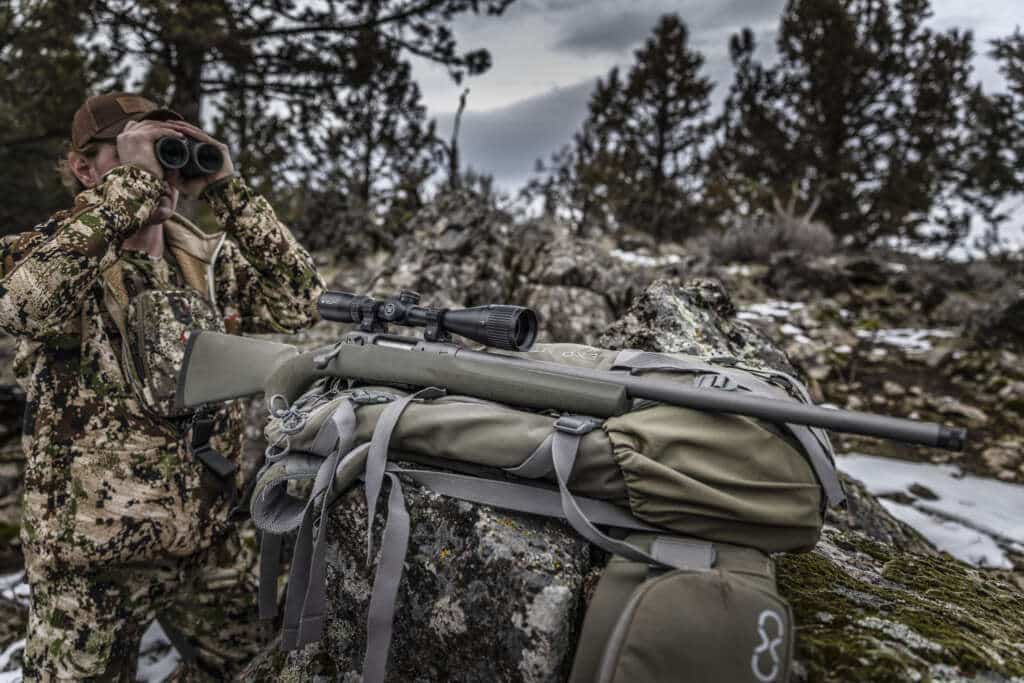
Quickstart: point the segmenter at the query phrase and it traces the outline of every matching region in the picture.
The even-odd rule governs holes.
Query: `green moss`
[[[881,544],[861,535],[855,535],[852,534],[832,539],[836,546],[844,550],[864,553],[876,560],[884,563],[888,561],[892,558],[893,552],[892,548]]]
[[[778,557],[779,591],[792,605],[798,630],[796,643],[797,659],[806,667],[810,681],[872,680],[881,681],[930,680],[930,667],[943,664],[955,667],[966,675],[989,672],[1006,676],[1024,676],[1024,596],[1014,588],[946,556],[927,557],[895,552],[858,534],[829,532],[826,539],[840,555],[839,565],[820,553]]]
[[[1024,595],[998,580],[961,565],[948,557],[932,558],[908,555],[895,558],[884,567],[883,577],[907,586],[928,602],[920,607],[909,606],[896,613],[899,619],[949,651],[951,663],[958,663],[961,667],[998,671],[1012,675],[1024,675],[1024,651],[1013,646],[1024,644]],[[932,605],[936,603],[947,608],[956,605],[962,609],[938,611]]]

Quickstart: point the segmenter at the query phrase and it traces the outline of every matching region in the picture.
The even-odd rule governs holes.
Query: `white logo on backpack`
[[[763,683],[772,683],[778,678],[781,666],[780,656],[776,649],[782,644],[785,637],[785,630],[784,623],[780,615],[772,610],[763,610],[759,616],[757,625],[757,629],[761,642],[755,649],[751,659],[752,672],[757,679]],[[774,621],[777,636],[773,638],[769,636],[766,626],[769,621]],[[766,674],[764,670],[770,664],[770,669]],[[763,657],[767,653],[771,658]]]

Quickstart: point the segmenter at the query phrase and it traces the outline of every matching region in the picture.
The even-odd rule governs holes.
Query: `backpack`
[[[276,608],[276,573],[269,570],[283,534],[298,529],[285,603],[281,646],[290,650],[321,637],[327,596],[324,578],[325,528],[330,504],[362,477],[368,505],[367,556],[373,558],[372,523],[384,477],[392,483],[368,623],[379,625],[368,632],[363,675],[368,682],[384,678],[395,601],[408,535],[399,475],[443,495],[492,506],[565,519],[580,535],[613,555],[587,611],[574,665],[572,681],[677,680],[681,671],[694,672],[694,680],[786,681],[792,654],[792,616],[776,590],[769,552],[809,550],[818,540],[826,506],[840,503],[844,496],[835,471],[831,444],[823,430],[636,400],[627,412],[601,421],[587,416],[528,411],[474,397],[449,395],[433,387],[351,386],[340,378],[321,378],[290,406],[279,396],[269,398],[267,463],[259,475],[251,504],[252,517],[264,535],[260,596],[261,616],[272,617]],[[716,391],[745,391],[762,397],[810,402],[806,388],[789,374],[748,367],[731,358],[702,359],[690,355],[608,350],[573,344],[541,344],[515,356],[594,369],[645,374]],[[306,482],[305,496],[293,495],[297,483]],[[398,462],[428,465],[430,469],[407,467]],[[720,657],[726,642],[733,655]]]

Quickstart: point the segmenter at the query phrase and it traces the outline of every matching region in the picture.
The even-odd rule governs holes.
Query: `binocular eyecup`
[[[155,150],[156,158],[163,168],[170,170],[178,170],[184,179],[191,179],[216,173],[223,167],[224,161],[222,153],[219,147],[190,138],[162,137],[155,142]]]

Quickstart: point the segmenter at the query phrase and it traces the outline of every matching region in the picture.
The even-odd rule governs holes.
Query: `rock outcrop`
[[[1015,587],[934,551],[917,533],[891,517],[862,488],[850,482],[851,507],[831,514],[820,545],[811,553],[778,557],[779,588],[793,605],[798,624],[796,681],[890,680],[1011,680],[1024,674],[1024,598]],[[407,484],[412,519],[412,539],[397,608],[389,680],[414,681],[451,680],[562,681],[571,664],[575,639],[593,580],[603,560],[560,523],[517,515],[440,497]],[[360,491],[343,499],[332,512],[329,524],[328,578],[331,598],[326,639],[297,652],[268,651],[249,669],[252,676],[298,681],[323,676],[339,680],[357,680],[361,665],[370,572],[365,566],[363,533],[366,510]],[[627,314],[602,337],[603,344],[716,353],[770,365],[785,359],[762,334],[734,318],[735,307],[717,282],[702,280],[685,284],[659,280],[641,294]]]
[[[420,292],[423,304],[435,307],[455,307],[508,303],[533,307],[541,317],[541,340],[592,342],[624,312],[649,276],[642,270],[612,256],[599,243],[574,236],[567,227],[543,220],[522,226],[513,224],[512,217],[496,209],[469,192],[457,191],[445,194],[410,221],[407,232],[397,240],[394,251],[380,262],[373,260],[337,271],[330,286],[367,293],[379,297],[396,296],[403,288]]]

